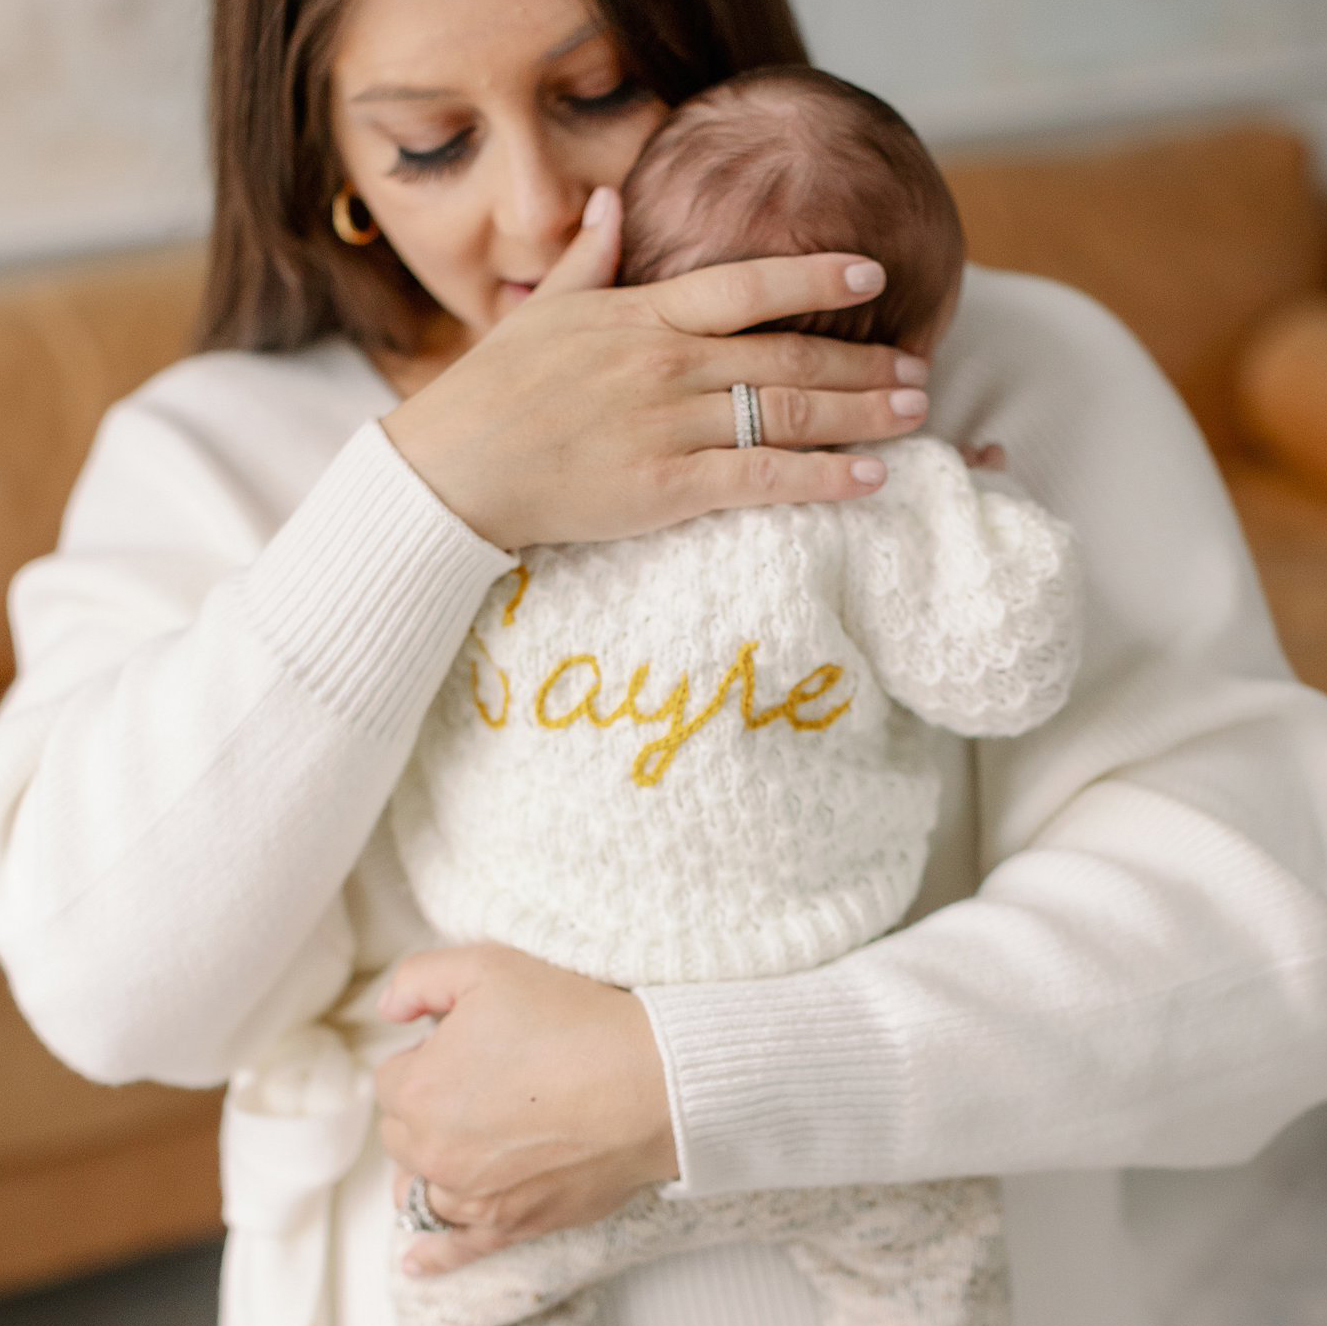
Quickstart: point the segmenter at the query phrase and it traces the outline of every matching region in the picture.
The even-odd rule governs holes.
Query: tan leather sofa
[[[974,258],[1065,279],[1100,297],[1134,327],[1176,382],[1209,434],[1250,535],[1289,653],[1305,679],[1327,688],[1327,493],[1315,492],[1303,476],[1250,445],[1239,424],[1232,383],[1244,344],[1262,319],[1307,291],[1327,289],[1327,222],[1302,143],[1285,131],[1246,125],[1113,148],[946,162],[968,226]],[[0,1057],[6,1081],[0,1096],[0,1294],[127,1257],[206,1237],[219,1229],[215,1160],[218,1094],[177,1092],[146,1085],[111,1090],[82,1083],[47,1057],[0,992]],[[25,561],[53,546],[63,502],[105,405],[185,350],[202,268],[198,248],[188,248],[86,261],[0,278],[0,585]],[[0,688],[13,674],[6,633],[0,633]]]
[[[213,1236],[220,1228],[216,1168],[218,1094],[182,1092],[144,1083],[115,1089],[90,1085],[57,1063],[35,1040],[0,984],[0,1258],[0,1295],[144,1253]],[[185,350],[193,321],[200,271],[198,251],[190,249],[77,262],[0,279],[0,584],[7,584],[16,567],[54,546],[63,504],[105,406]],[[12,679],[13,663],[7,620],[0,629],[0,689]]]

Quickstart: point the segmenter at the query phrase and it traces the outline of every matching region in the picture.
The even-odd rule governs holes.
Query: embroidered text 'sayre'
[[[690,719],[686,713],[692,685],[686,671],[661,706],[653,711],[642,711],[637,702],[651,672],[648,661],[635,668],[620,704],[609,713],[602,712],[600,701],[603,679],[600,662],[594,654],[577,654],[561,660],[540,683],[534,699],[533,715],[540,728],[562,730],[583,719],[602,729],[626,719],[638,725],[667,722],[667,732],[638,751],[631,770],[636,785],[646,787],[658,784],[684,743],[717,715],[736,681],[741,683],[741,714],[746,730],[757,730],[783,717],[797,731],[822,731],[833,725],[851,706],[852,696],[822,714],[806,717],[798,711],[829,693],[843,678],[844,669],[836,664],[824,663],[792,686],[781,703],[757,712],[754,703],[757,640],[743,643],[708,704]],[[503,697],[501,711],[495,715],[481,694],[479,663],[472,659],[470,673],[473,701],[485,724],[497,730],[508,722],[512,695],[509,674],[497,664],[481,635],[471,630],[480,655],[499,679]],[[562,713],[551,712],[550,695],[559,682],[579,671],[587,673],[586,685],[577,702]],[[504,611],[503,626],[510,625],[531,578],[527,567],[516,568],[521,584]]]

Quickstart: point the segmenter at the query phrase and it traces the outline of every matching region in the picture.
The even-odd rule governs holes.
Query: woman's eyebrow
[[[592,19],[575,31],[568,37],[548,51],[542,58],[541,63],[550,63],[584,44],[602,31],[604,27],[602,20]]]
[[[396,84],[378,84],[360,92],[350,99],[352,104],[370,101],[391,100],[397,101],[420,100],[429,100],[458,94],[452,89],[434,88]],[[591,20],[546,52],[540,59],[540,64],[549,64],[583,45],[601,32],[604,26],[601,20]]]

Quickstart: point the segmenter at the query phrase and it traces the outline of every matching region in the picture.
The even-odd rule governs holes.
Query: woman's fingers
[[[594,191],[587,203],[580,231],[530,298],[540,300],[559,293],[605,287],[613,282],[620,258],[622,213],[620,196],[611,188],[603,185]]]
[[[426,1199],[431,1212],[451,1226],[446,1230],[419,1234],[408,1247],[401,1265],[411,1275],[438,1274],[453,1270],[510,1245],[514,1239],[514,1233],[485,1218],[488,1214],[473,1202],[468,1205],[474,1209],[468,1222],[465,1218],[465,1204],[442,1188],[429,1182],[426,1188]],[[413,1176],[398,1166],[393,1186],[394,1201],[398,1208],[403,1208]]]
[[[443,1233],[420,1235],[409,1247],[403,1259],[402,1268],[410,1275],[435,1275],[457,1270],[481,1258],[510,1246],[512,1241],[498,1231],[481,1227],[458,1227]]]
[[[727,336],[771,320],[811,312],[843,308],[866,302],[884,290],[885,272],[879,263],[859,256],[840,254],[818,254],[794,257],[763,258],[708,267],[638,289],[655,313],[676,330],[695,335]]]
[[[534,1179],[507,1191],[480,1198],[464,1199],[431,1183],[427,1186],[427,1202],[436,1215],[452,1226],[444,1231],[418,1234],[406,1246],[401,1266],[412,1274],[436,1274],[454,1272],[490,1254],[512,1248],[560,1230],[586,1226],[612,1214],[636,1194],[618,1189],[607,1192],[596,1182],[589,1182],[584,1172],[574,1169]],[[535,1270],[538,1281],[547,1288],[545,1254],[537,1254],[523,1265]],[[522,1277],[521,1265],[508,1258],[504,1268],[496,1272],[510,1283]]]
[[[393,1191],[393,1201],[398,1210],[403,1207],[413,1175],[401,1165],[395,1164],[393,1168],[394,1174],[392,1187]]]
[[[913,430],[924,420],[929,403],[924,393],[914,388],[890,388],[861,392],[817,391],[783,387],[758,388],[764,446],[783,448],[807,448],[877,440]],[[683,421],[670,435],[688,451],[736,444],[736,424],[731,394],[725,391],[695,398],[683,411]]]
[[[705,346],[687,380],[703,391],[725,390],[737,381],[760,387],[779,386],[846,392],[883,388],[920,389],[928,383],[929,367],[925,360],[882,345],[852,343],[824,337],[792,333],[760,333],[712,341]]]
[[[426,950],[408,956],[401,961],[378,1001],[378,1011],[383,1017],[395,1022],[406,1022],[427,1014],[442,1016],[450,1012],[456,1001],[480,979],[478,946],[458,946]]]
[[[738,451],[713,448],[703,449],[675,462],[670,483],[678,521],[711,511],[747,506],[839,500],[859,496],[876,489],[888,478],[886,464],[874,457],[816,451],[803,453],[761,446]]]

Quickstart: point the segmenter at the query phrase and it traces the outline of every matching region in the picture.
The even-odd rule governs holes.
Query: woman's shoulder
[[[1150,356],[1133,332],[1116,315],[1089,294],[1059,281],[1027,273],[995,269],[969,263],[965,268],[962,291],[954,322],[939,352],[951,359],[975,357],[995,370],[1016,369],[1021,376],[1030,364],[1073,374],[1075,368],[1089,369],[1095,379],[1114,364],[1122,371],[1156,371]]]
[[[281,352],[214,350],[190,355],[160,370],[112,407],[111,414],[165,416],[184,424],[249,426],[279,421],[288,425],[306,418],[312,426],[339,413],[357,421],[371,413],[383,413],[395,403],[390,389],[364,354],[344,338],[329,337],[297,350]]]
[[[213,351],[191,355],[163,369],[109,408],[96,432],[70,498],[65,520],[69,529],[102,528],[108,513],[132,509],[140,523],[172,528],[181,541],[189,534],[178,527],[188,519],[229,522],[238,531],[266,530],[290,512],[357,429],[392,409],[397,399],[363,354],[348,341],[330,338],[299,350],[281,353]]]
[[[1123,383],[1140,406],[1172,412],[1174,392],[1141,342],[1114,314],[1088,294],[1052,279],[968,264],[956,315],[936,354],[931,387],[935,409],[932,422],[940,431],[967,437],[971,428],[990,423],[1009,428],[1028,418],[1068,410],[1080,419],[1118,397]]]

